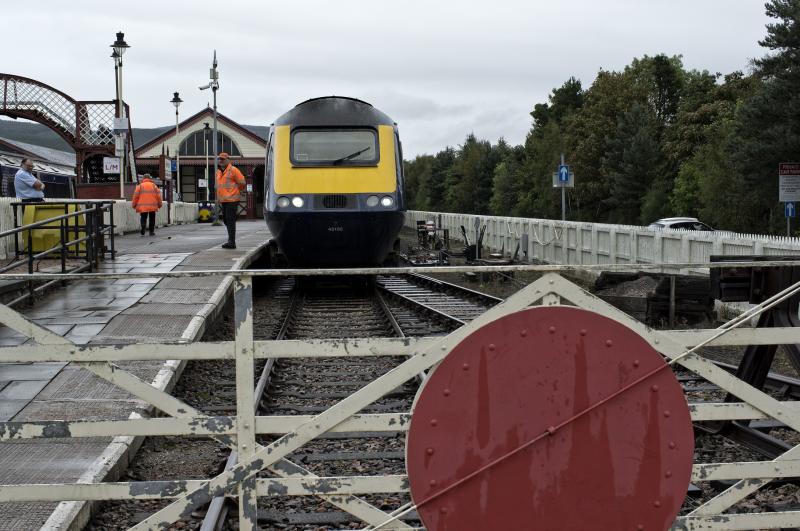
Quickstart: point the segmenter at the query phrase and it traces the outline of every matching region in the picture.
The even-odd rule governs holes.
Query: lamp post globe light
[[[180,144],[178,136],[179,134],[179,107],[183,100],[179,97],[179,93],[176,91],[171,102],[175,106],[176,128],[175,137],[176,135],[176,177],[177,199],[180,200],[182,191],[181,187],[180,168]]]
[[[115,78],[117,106],[116,117],[120,119],[126,118],[125,114],[123,96],[122,73],[122,57],[130,46],[124,41],[124,33],[120,31],[116,33],[116,39],[110,46],[114,50],[111,56],[115,65]],[[122,152],[120,172],[120,197],[125,200],[124,187],[125,175],[127,168],[126,160],[127,154],[127,130],[121,134],[122,138]]]

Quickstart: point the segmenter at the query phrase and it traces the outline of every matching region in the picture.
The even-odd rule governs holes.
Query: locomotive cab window
[[[305,129],[294,130],[291,137],[291,160],[294,165],[301,166],[364,166],[377,164],[379,157],[377,133],[372,129],[327,129],[323,130]]]

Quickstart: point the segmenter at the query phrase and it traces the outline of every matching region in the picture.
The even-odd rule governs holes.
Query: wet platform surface
[[[212,277],[160,279],[156,278],[76,281],[48,294],[29,307],[17,309],[31,320],[77,344],[114,344],[172,339],[196,340],[203,333],[207,320],[224,300],[226,285],[222,276]],[[29,364],[0,364],[0,421],[67,420],[119,420],[129,418],[131,414],[147,414],[148,406],[144,402],[76,365],[63,363],[33,363]],[[155,237],[133,234],[116,238],[117,258],[103,263],[99,271],[122,273],[164,272],[176,270],[222,270],[247,267],[270,237],[263,221],[241,222],[237,224],[237,250],[225,250],[219,246],[227,239],[224,227],[195,224],[160,229]],[[31,440],[0,443],[0,484],[99,481],[113,467],[109,459],[127,460],[133,438],[110,438]],[[44,525],[57,525],[76,516],[82,505],[77,503],[15,503],[0,505],[0,530],[38,529]],[[144,380],[170,389],[183,366],[176,362],[138,361],[117,364]],[[15,346],[32,341],[3,326],[0,330],[0,346]]]

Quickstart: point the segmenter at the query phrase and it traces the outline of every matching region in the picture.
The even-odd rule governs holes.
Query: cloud
[[[522,142],[530,124],[529,110],[572,75],[589,87],[599,68],[622,69],[633,57],[656,53],[682,54],[687,67],[726,72],[746,67],[750,59],[764,54],[756,42],[763,37],[766,20],[761,3],[724,0],[638,0],[547,2],[540,0],[497,0],[493,2],[409,0],[402,2],[299,0],[288,2],[225,1],[223,9],[213,4],[139,0],[126,9],[97,0],[76,0],[70,3],[47,2],[47,17],[38,3],[23,3],[13,6],[16,19],[35,21],[35,32],[26,24],[6,25],[4,39],[24,52],[4,54],[1,70],[40,79],[80,99],[114,99],[114,79],[109,45],[121,28],[131,46],[123,69],[125,100],[131,105],[133,125],[151,127],[170,124],[175,112],[169,101],[176,89],[184,100],[180,115],[189,116],[207,105],[211,95],[196,88],[206,82],[213,48],[218,50],[221,76],[220,111],[246,124],[267,124],[297,103],[310,97],[333,94],[350,95],[370,101],[400,123],[407,155],[438,150],[445,145],[458,145],[470,131],[493,141],[502,136],[512,143]]]

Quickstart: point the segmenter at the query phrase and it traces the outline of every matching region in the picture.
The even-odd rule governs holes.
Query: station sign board
[[[113,157],[103,157],[103,174],[120,174],[121,166],[121,162],[119,158]]]
[[[796,202],[800,201],[800,163],[779,163],[779,202]]]
[[[575,185],[575,176],[574,172],[569,172],[564,175],[561,171],[557,171],[552,174],[553,180],[553,188],[573,188]],[[562,180],[565,176],[568,180]]]
[[[129,127],[129,123],[128,118],[124,117],[116,117],[113,121],[113,129],[115,134],[127,134]]]

